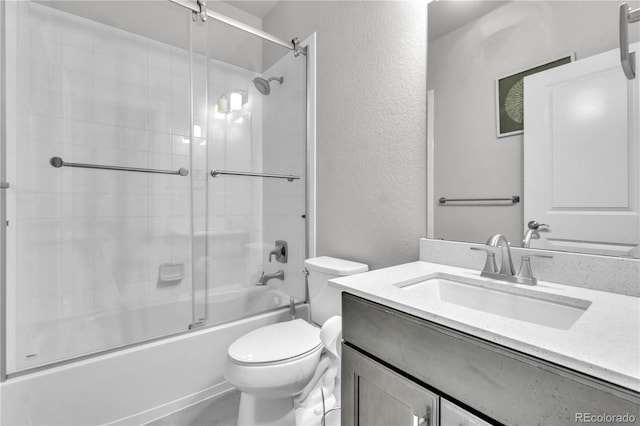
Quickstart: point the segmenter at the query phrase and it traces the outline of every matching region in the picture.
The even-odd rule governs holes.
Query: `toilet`
[[[229,346],[224,375],[227,381],[241,391],[238,425],[270,426],[275,425],[296,425],[296,417],[302,416],[306,419],[315,411],[311,405],[319,397],[323,381],[332,381],[333,374],[339,380],[339,367],[341,324],[341,291],[327,285],[329,279],[368,271],[368,266],[364,264],[326,256],[306,259],[305,268],[308,274],[308,285],[311,323],[299,319],[268,325],[252,331],[239,338]],[[336,395],[326,395],[324,386],[320,404],[328,402],[328,398],[339,399],[339,389]],[[295,411],[294,396],[298,401],[299,408]]]

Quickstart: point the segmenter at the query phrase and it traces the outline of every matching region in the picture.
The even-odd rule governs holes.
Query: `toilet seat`
[[[320,329],[301,319],[295,320],[269,325],[250,332],[236,340],[228,349],[228,356],[235,364],[260,366],[288,362],[314,354],[323,347],[320,338]]]

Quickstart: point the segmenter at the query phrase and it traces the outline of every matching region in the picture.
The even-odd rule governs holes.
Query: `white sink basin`
[[[540,292],[535,290],[487,279],[464,277],[439,273],[418,279],[394,284],[418,299],[437,297],[440,301],[487,313],[549,327],[566,330],[570,328],[591,305],[590,301]]]

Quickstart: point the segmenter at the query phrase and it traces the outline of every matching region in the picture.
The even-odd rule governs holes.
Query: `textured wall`
[[[295,36],[304,39],[315,31],[317,38],[317,254],[341,257],[367,263],[372,269],[418,260],[418,239],[426,234],[426,6],[424,2],[326,2],[286,1],[280,3],[263,21],[263,29],[287,40]],[[265,65],[270,66],[282,52],[266,48],[264,53]]]

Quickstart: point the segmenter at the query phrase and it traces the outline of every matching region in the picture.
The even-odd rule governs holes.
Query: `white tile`
[[[28,46],[20,51],[27,52],[31,51],[29,58],[32,63],[41,63],[51,65],[60,65],[62,62],[62,45],[58,40],[58,42],[39,36],[32,36],[30,50]]]
[[[75,193],[71,194],[65,194],[65,199],[70,199],[70,203],[64,207],[65,209],[70,208],[65,217],[74,218],[91,218],[95,216],[98,211],[98,207],[96,204],[96,197],[92,194],[88,194]]]
[[[53,117],[41,115],[31,115],[31,123],[32,135],[35,139],[46,140],[53,143],[56,142],[62,142],[65,140],[64,135],[64,123],[62,119],[58,117]]]
[[[61,74],[61,90],[66,93],[88,97],[92,96],[94,78],[91,72],[82,72],[69,69],[62,69]]]
[[[163,102],[159,103],[150,100],[148,105],[147,114],[147,126],[149,130],[161,133],[170,133],[171,121],[170,112],[168,107],[168,103]]]
[[[65,132],[66,138],[71,144],[91,147],[94,143],[93,125],[90,123],[85,121],[71,120],[65,120]]]
[[[172,197],[169,195],[150,195],[148,198],[148,216],[152,217],[157,216],[164,216],[168,217],[172,211]]]
[[[70,215],[65,215],[66,217],[63,223],[62,240],[65,244],[64,244],[70,251],[74,246],[65,243],[77,243],[91,241],[94,237],[95,233],[94,218],[69,218]]]
[[[93,70],[93,59],[91,51],[66,45],[63,45],[62,50],[62,65],[64,70],[76,71],[80,72],[91,73]]]
[[[186,236],[190,234],[190,230],[191,222],[190,217],[186,216],[171,216],[171,231],[173,235],[181,235]]]
[[[167,71],[171,71],[171,55],[169,46],[165,44],[149,40],[147,46],[147,53],[148,63],[149,67],[151,67]]]
[[[121,135],[119,127],[115,126],[96,123],[93,126],[94,137],[96,147],[103,148],[119,149],[121,145]]]
[[[123,52],[122,57],[124,61],[145,65],[147,64],[147,53],[146,38],[130,33],[125,33],[123,36]]]
[[[147,68],[144,64],[136,63],[138,62],[122,61],[122,77],[123,81],[129,83],[138,85],[146,87],[148,83],[147,72]]]
[[[139,194],[137,195],[123,195],[122,198],[121,211],[121,215],[127,217],[146,217],[148,210],[148,200],[146,195]]]
[[[69,18],[62,24],[62,43],[67,46],[89,50],[91,50],[93,46],[93,36],[90,21],[79,18],[72,18],[68,14]]]
[[[94,52],[93,57],[93,74],[97,79],[101,77],[122,81],[122,77],[123,67],[122,62],[120,59],[107,55],[100,54]]]
[[[122,56],[123,50],[122,46],[123,34],[125,34],[123,31],[97,22],[93,22],[93,48],[94,52],[119,58]]]
[[[106,171],[97,173],[96,174],[94,182],[94,193],[99,194],[121,194],[122,192],[124,177],[123,173],[119,173],[115,171]],[[111,163],[107,164],[105,160],[105,164],[110,165],[117,164],[120,162]]]
[[[139,283],[133,283],[124,285],[120,288],[120,292],[121,300],[128,309],[145,306],[148,301],[148,291],[147,287],[146,282],[141,282]]]
[[[57,91],[61,91],[61,66],[45,63],[32,63],[30,72],[31,80],[31,87],[35,89]]]
[[[122,105],[120,95],[116,96],[109,96],[110,99],[103,97],[95,100],[93,108],[93,121],[98,123],[116,126],[120,126],[122,118]]]
[[[190,149],[191,143],[189,139],[189,135],[179,134],[172,134],[171,139],[171,151],[172,155],[177,156],[189,156],[191,148]]]
[[[169,154],[171,153],[171,135],[168,133],[153,132],[149,132],[148,137],[148,145],[149,151],[154,153]]]
[[[154,180],[159,176],[163,175],[151,175],[144,173],[131,172],[125,173],[123,171],[121,190],[120,190],[122,194],[149,194],[149,179]],[[148,167],[145,165],[143,166],[131,166],[134,167]]]
[[[118,194],[99,194],[97,195],[92,195],[94,204],[92,217],[100,218],[105,217],[120,217],[122,209],[123,201],[122,196]]]
[[[125,217],[120,221],[122,228],[122,234],[124,239],[135,239],[146,238],[148,235],[149,220],[145,217]]]
[[[171,104],[171,115],[172,119],[171,130],[173,134],[177,134],[189,136],[190,121],[189,99],[186,97],[173,97]],[[200,132],[204,132],[207,128],[199,126]]]
[[[191,213],[191,197],[186,195],[172,195],[171,198],[171,208],[170,212],[173,217],[180,216],[189,216]]]
[[[61,28],[61,21],[58,15],[46,7],[35,7],[31,3],[29,12],[27,12],[31,23],[30,27],[32,32],[32,37],[36,36],[44,38],[48,40],[60,42],[62,37]]]
[[[92,231],[96,241],[101,241],[99,242],[108,241],[119,240],[123,238],[125,231],[122,218],[116,217],[108,217],[104,218],[96,218],[94,221],[94,230]]]
[[[93,102],[92,95],[88,95],[83,93],[73,94],[67,94],[69,93],[63,95],[63,113],[65,118],[82,121],[89,122],[93,120],[95,103]],[[78,92],[83,91],[87,88],[78,88]]]
[[[160,93],[164,94],[164,99],[170,98],[171,76],[170,72],[165,70],[148,67],[147,72],[147,86],[150,93]]]
[[[63,112],[63,101],[61,93],[53,91],[33,89],[31,92],[31,111],[33,114],[53,116],[56,117],[61,117]]]
[[[127,151],[131,150],[140,151],[147,151],[147,133],[145,130],[128,128],[122,128],[121,133],[122,138],[121,142],[123,150]]]
[[[113,310],[118,308],[121,306],[120,293],[118,289],[115,285],[104,287],[95,289],[94,298],[94,303],[95,311],[99,312],[107,310]]]
[[[149,237],[155,239],[162,237],[166,238],[171,236],[171,216],[159,216],[157,217],[149,217],[148,221],[149,227]]]

